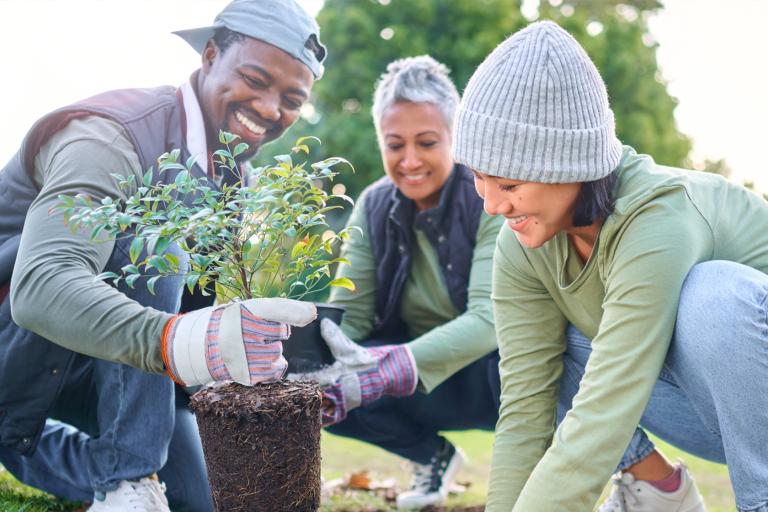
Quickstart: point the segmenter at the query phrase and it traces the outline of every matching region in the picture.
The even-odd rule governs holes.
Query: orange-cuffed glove
[[[202,309],[173,317],[165,327],[161,347],[163,360],[167,371],[174,381],[183,386],[203,385],[214,381],[231,380],[246,385],[282,378],[288,365],[282,354],[282,344],[290,335],[290,325],[305,326],[317,317],[314,304],[294,300],[274,299],[252,299]]]

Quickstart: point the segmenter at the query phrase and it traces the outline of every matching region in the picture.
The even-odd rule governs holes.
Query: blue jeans
[[[189,409],[184,391],[176,388],[168,376],[152,374],[123,364],[77,355],[70,369],[64,377],[62,388],[44,426],[36,451],[29,457],[20,455],[15,449],[0,447],[0,462],[22,483],[70,500],[91,501],[95,492],[107,492],[116,488],[121,480],[137,480],[155,473],[166,483],[169,502],[175,511],[208,512],[213,508],[207,481],[207,475],[196,423]],[[155,296],[149,293],[142,278],[133,289],[120,285],[119,290],[143,305],[170,312],[179,311],[184,278],[172,277],[158,280]],[[130,238],[118,241],[106,269],[118,272],[121,266],[129,262],[128,253]],[[171,249],[180,259],[186,257],[178,247]]]
[[[420,464],[427,464],[444,443],[438,431],[475,429],[494,430],[498,416],[499,385],[498,372],[498,353],[494,352],[462,369],[427,394],[418,392],[411,396],[398,398],[385,396],[366,407],[353,410],[344,421],[327,429],[334,434],[353,438],[379,446],[385,450]]]
[[[727,463],[739,510],[745,512],[768,512],[768,310],[765,305],[768,294],[768,275],[746,266],[726,261],[710,261],[694,266],[683,285],[673,339],[663,368],[641,420],[641,426],[669,443],[697,456],[720,463]],[[568,330],[557,418],[558,424],[571,406],[591,350],[590,341],[572,326]],[[617,469],[625,469],[649,455],[655,447],[638,427]]]

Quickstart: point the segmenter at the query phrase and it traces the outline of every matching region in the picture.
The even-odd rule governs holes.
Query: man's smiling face
[[[209,41],[202,55],[203,62],[198,83],[198,96],[205,120],[209,150],[217,147],[219,129],[239,136],[242,142],[248,143],[249,150],[239,158],[245,159],[252,157],[262,145],[276,139],[298,119],[301,107],[309,97],[314,80],[309,68],[282,50],[257,39],[242,37],[221,52],[213,40]]]

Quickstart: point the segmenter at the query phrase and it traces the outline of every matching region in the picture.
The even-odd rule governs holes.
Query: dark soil
[[[196,415],[202,441],[215,510],[221,512],[314,512],[319,508],[321,491],[320,470],[321,393],[316,383],[279,381],[248,387],[233,383],[229,383],[201,390],[192,397],[191,406]]]

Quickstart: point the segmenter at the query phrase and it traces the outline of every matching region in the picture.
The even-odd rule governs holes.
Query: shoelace
[[[424,465],[413,463],[412,489],[419,489],[428,492],[433,492],[440,488],[445,470],[449,462],[439,455],[435,455],[431,460],[429,464]]]
[[[411,484],[411,488],[414,490],[422,490],[429,491],[431,487],[432,481],[433,466],[430,464],[425,465],[414,463],[413,468]]]
[[[144,478],[137,482],[132,482],[130,485],[136,495],[130,498],[130,502],[140,505],[136,510],[145,510],[150,511],[144,507],[148,503],[155,507],[163,505],[167,506],[167,501],[165,498],[165,485],[149,478]]]
[[[610,495],[608,499],[601,508],[599,512],[613,512],[618,510],[620,512],[628,512],[627,505],[633,506],[639,504],[639,500],[631,490],[632,481],[625,479],[624,475],[617,475],[612,477],[612,482],[614,486],[614,492]]]

